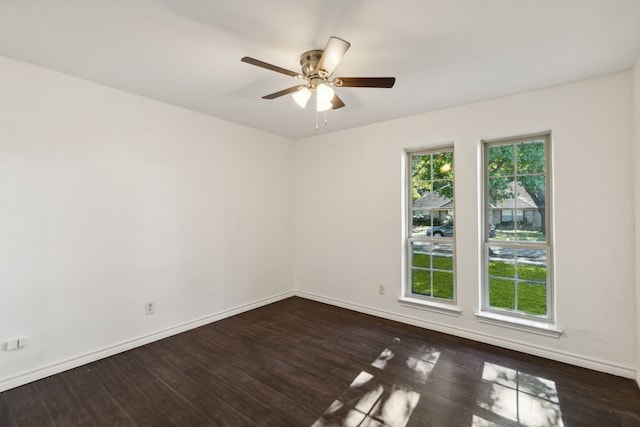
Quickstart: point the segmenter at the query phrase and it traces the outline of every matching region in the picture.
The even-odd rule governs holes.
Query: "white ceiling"
[[[0,54],[113,87],[291,138],[324,133],[630,69],[640,55],[640,0],[336,0],[314,1],[290,0],[0,0]],[[352,45],[334,74],[341,76],[396,76],[394,89],[342,88],[337,90],[347,107],[328,113],[328,124],[316,131],[314,110],[298,108],[289,95],[273,100],[260,99],[263,95],[298,84],[293,78],[240,62],[241,57],[249,56],[298,72],[300,55],[304,51],[323,48],[331,35],[348,40]]]

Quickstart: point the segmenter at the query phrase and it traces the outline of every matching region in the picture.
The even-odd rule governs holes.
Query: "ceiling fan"
[[[395,77],[333,77],[333,73],[342,58],[350,47],[350,43],[337,37],[330,37],[324,50],[311,50],[302,54],[300,58],[300,64],[302,68],[302,74],[249,57],[243,57],[240,61],[253,65],[284,74],[304,81],[304,83],[261,97],[265,99],[274,99],[292,93],[295,101],[304,108],[314,92],[316,95],[316,111],[325,111],[329,109],[338,109],[344,107],[344,103],[335,93],[332,87],[358,87],[381,88],[392,88],[395,82]]]

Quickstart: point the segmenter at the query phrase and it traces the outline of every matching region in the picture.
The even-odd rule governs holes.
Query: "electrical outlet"
[[[17,344],[18,348],[22,348],[28,345],[28,337],[26,336],[21,336],[23,337],[19,337],[18,340]]]
[[[379,284],[379,294],[381,295],[385,295],[385,285],[381,284],[380,286]]]
[[[17,350],[22,348],[26,346],[28,342],[28,337],[26,336],[22,336],[20,337],[11,339],[6,342],[6,350],[9,351]]]
[[[154,313],[155,307],[155,306],[154,302],[146,302],[145,305],[145,315],[149,315]]]

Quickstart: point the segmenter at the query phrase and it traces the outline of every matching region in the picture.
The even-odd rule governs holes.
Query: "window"
[[[482,297],[483,311],[547,322],[552,320],[552,293],[551,256],[549,191],[550,187],[549,162],[550,135],[546,134],[514,139],[484,142],[484,169],[485,189],[484,193],[485,231],[484,244],[484,279]]]
[[[407,280],[405,296],[421,299],[449,303],[455,301],[455,289],[454,198],[453,166],[454,162],[453,147],[442,149],[407,153],[408,176],[407,183],[408,204],[407,217],[408,230],[407,235]]]

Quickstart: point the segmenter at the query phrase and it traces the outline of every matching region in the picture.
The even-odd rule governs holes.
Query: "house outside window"
[[[407,282],[405,286],[405,297],[448,303],[454,303],[456,295],[455,285],[454,194],[454,161],[453,146],[439,149],[408,152],[407,157],[408,172],[407,185],[408,216],[407,221],[408,226],[406,243],[407,247]]]
[[[481,311],[551,323],[553,311],[552,251],[550,215],[550,134],[490,141],[484,141],[484,194],[485,230],[493,226],[496,231],[491,235],[485,231],[484,240],[482,303]]]

